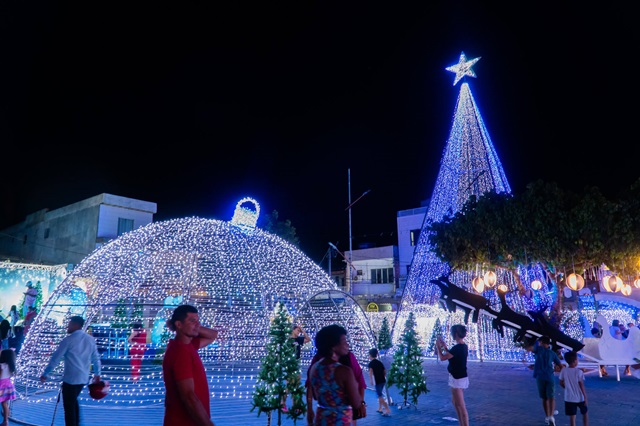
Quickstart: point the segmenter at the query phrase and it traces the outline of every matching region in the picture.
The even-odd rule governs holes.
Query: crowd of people
[[[309,426],[355,426],[359,418],[366,417],[365,391],[367,387],[362,367],[350,349],[347,331],[342,325],[332,324],[319,329],[313,340],[316,352],[306,372],[307,408],[306,420]],[[165,324],[176,335],[168,341],[162,364],[163,378],[166,392],[165,399],[164,425],[195,425],[214,426],[210,411],[210,396],[207,376],[198,351],[218,338],[218,330],[201,325],[197,308],[190,305],[179,305]],[[558,382],[564,390],[564,410],[572,426],[576,424],[577,412],[581,414],[584,426],[589,422],[587,397],[583,369],[578,368],[577,352],[564,353],[563,359],[552,349],[549,336],[541,336],[533,343],[523,347],[534,354],[535,363],[531,366],[547,425],[556,426],[555,373],[559,373]],[[67,335],[60,343],[41,374],[41,381],[45,382],[60,363],[64,362],[61,391],[66,426],[78,426],[80,417],[78,398],[83,388],[90,382],[100,383],[101,363],[95,339],[84,330],[85,320],[80,316],[71,316],[67,325]],[[453,407],[460,425],[469,426],[469,417],[463,392],[470,386],[467,371],[468,346],[465,342],[467,327],[461,323],[450,327],[450,338],[454,343],[450,348],[441,335],[435,341],[436,355],[442,361],[447,361],[448,381]],[[11,379],[15,371],[15,351],[6,345],[5,340],[18,323],[13,312],[18,313],[13,305],[9,317],[0,321],[0,338],[2,345],[0,356],[0,397],[4,421],[0,426],[8,426],[9,402],[17,396]],[[377,394],[377,412],[384,416],[391,416],[391,409],[384,394],[387,372],[375,347],[369,350],[368,380]],[[147,333],[142,323],[136,323],[129,337],[132,377],[135,382],[139,377],[142,358],[146,347]],[[301,348],[312,340],[300,325],[295,325],[290,337],[297,359],[301,359]],[[615,337],[625,339],[625,329],[615,320],[609,332]],[[35,306],[30,306],[28,312],[35,312]],[[631,367],[640,369],[640,363]],[[636,327],[632,322],[627,327]]]

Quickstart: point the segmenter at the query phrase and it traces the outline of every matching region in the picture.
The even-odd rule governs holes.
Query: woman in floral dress
[[[346,335],[346,329],[336,324],[323,327],[317,334],[315,341],[318,352],[323,358],[312,366],[310,372],[311,387],[314,399],[318,402],[313,426],[351,426],[353,421],[353,410],[361,410],[364,405],[364,401],[360,395],[357,382],[351,368],[342,364],[337,360],[342,356],[349,354],[349,346]]]

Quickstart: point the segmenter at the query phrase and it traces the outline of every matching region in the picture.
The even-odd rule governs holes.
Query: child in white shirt
[[[568,367],[562,369],[559,376],[560,387],[564,388],[565,414],[569,416],[571,426],[576,426],[576,416],[579,408],[583,419],[583,426],[588,426],[588,417],[587,396],[584,381],[584,372],[580,369],[576,368],[578,364],[578,359],[577,352],[572,351],[564,354],[564,359],[567,363]]]

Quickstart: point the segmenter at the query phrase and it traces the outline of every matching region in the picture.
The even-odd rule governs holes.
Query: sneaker
[[[550,416],[549,419],[549,426],[556,426],[555,420],[554,416]]]
[[[545,424],[547,425],[551,424],[550,423],[549,417],[545,417]]]

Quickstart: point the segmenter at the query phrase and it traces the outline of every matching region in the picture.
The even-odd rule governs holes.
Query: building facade
[[[105,193],[53,210],[44,209],[28,215],[25,221],[0,231],[0,257],[14,261],[47,265],[68,264],[76,265],[97,248],[122,234],[153,222],[153,215],[158,211],[155,203]]]

